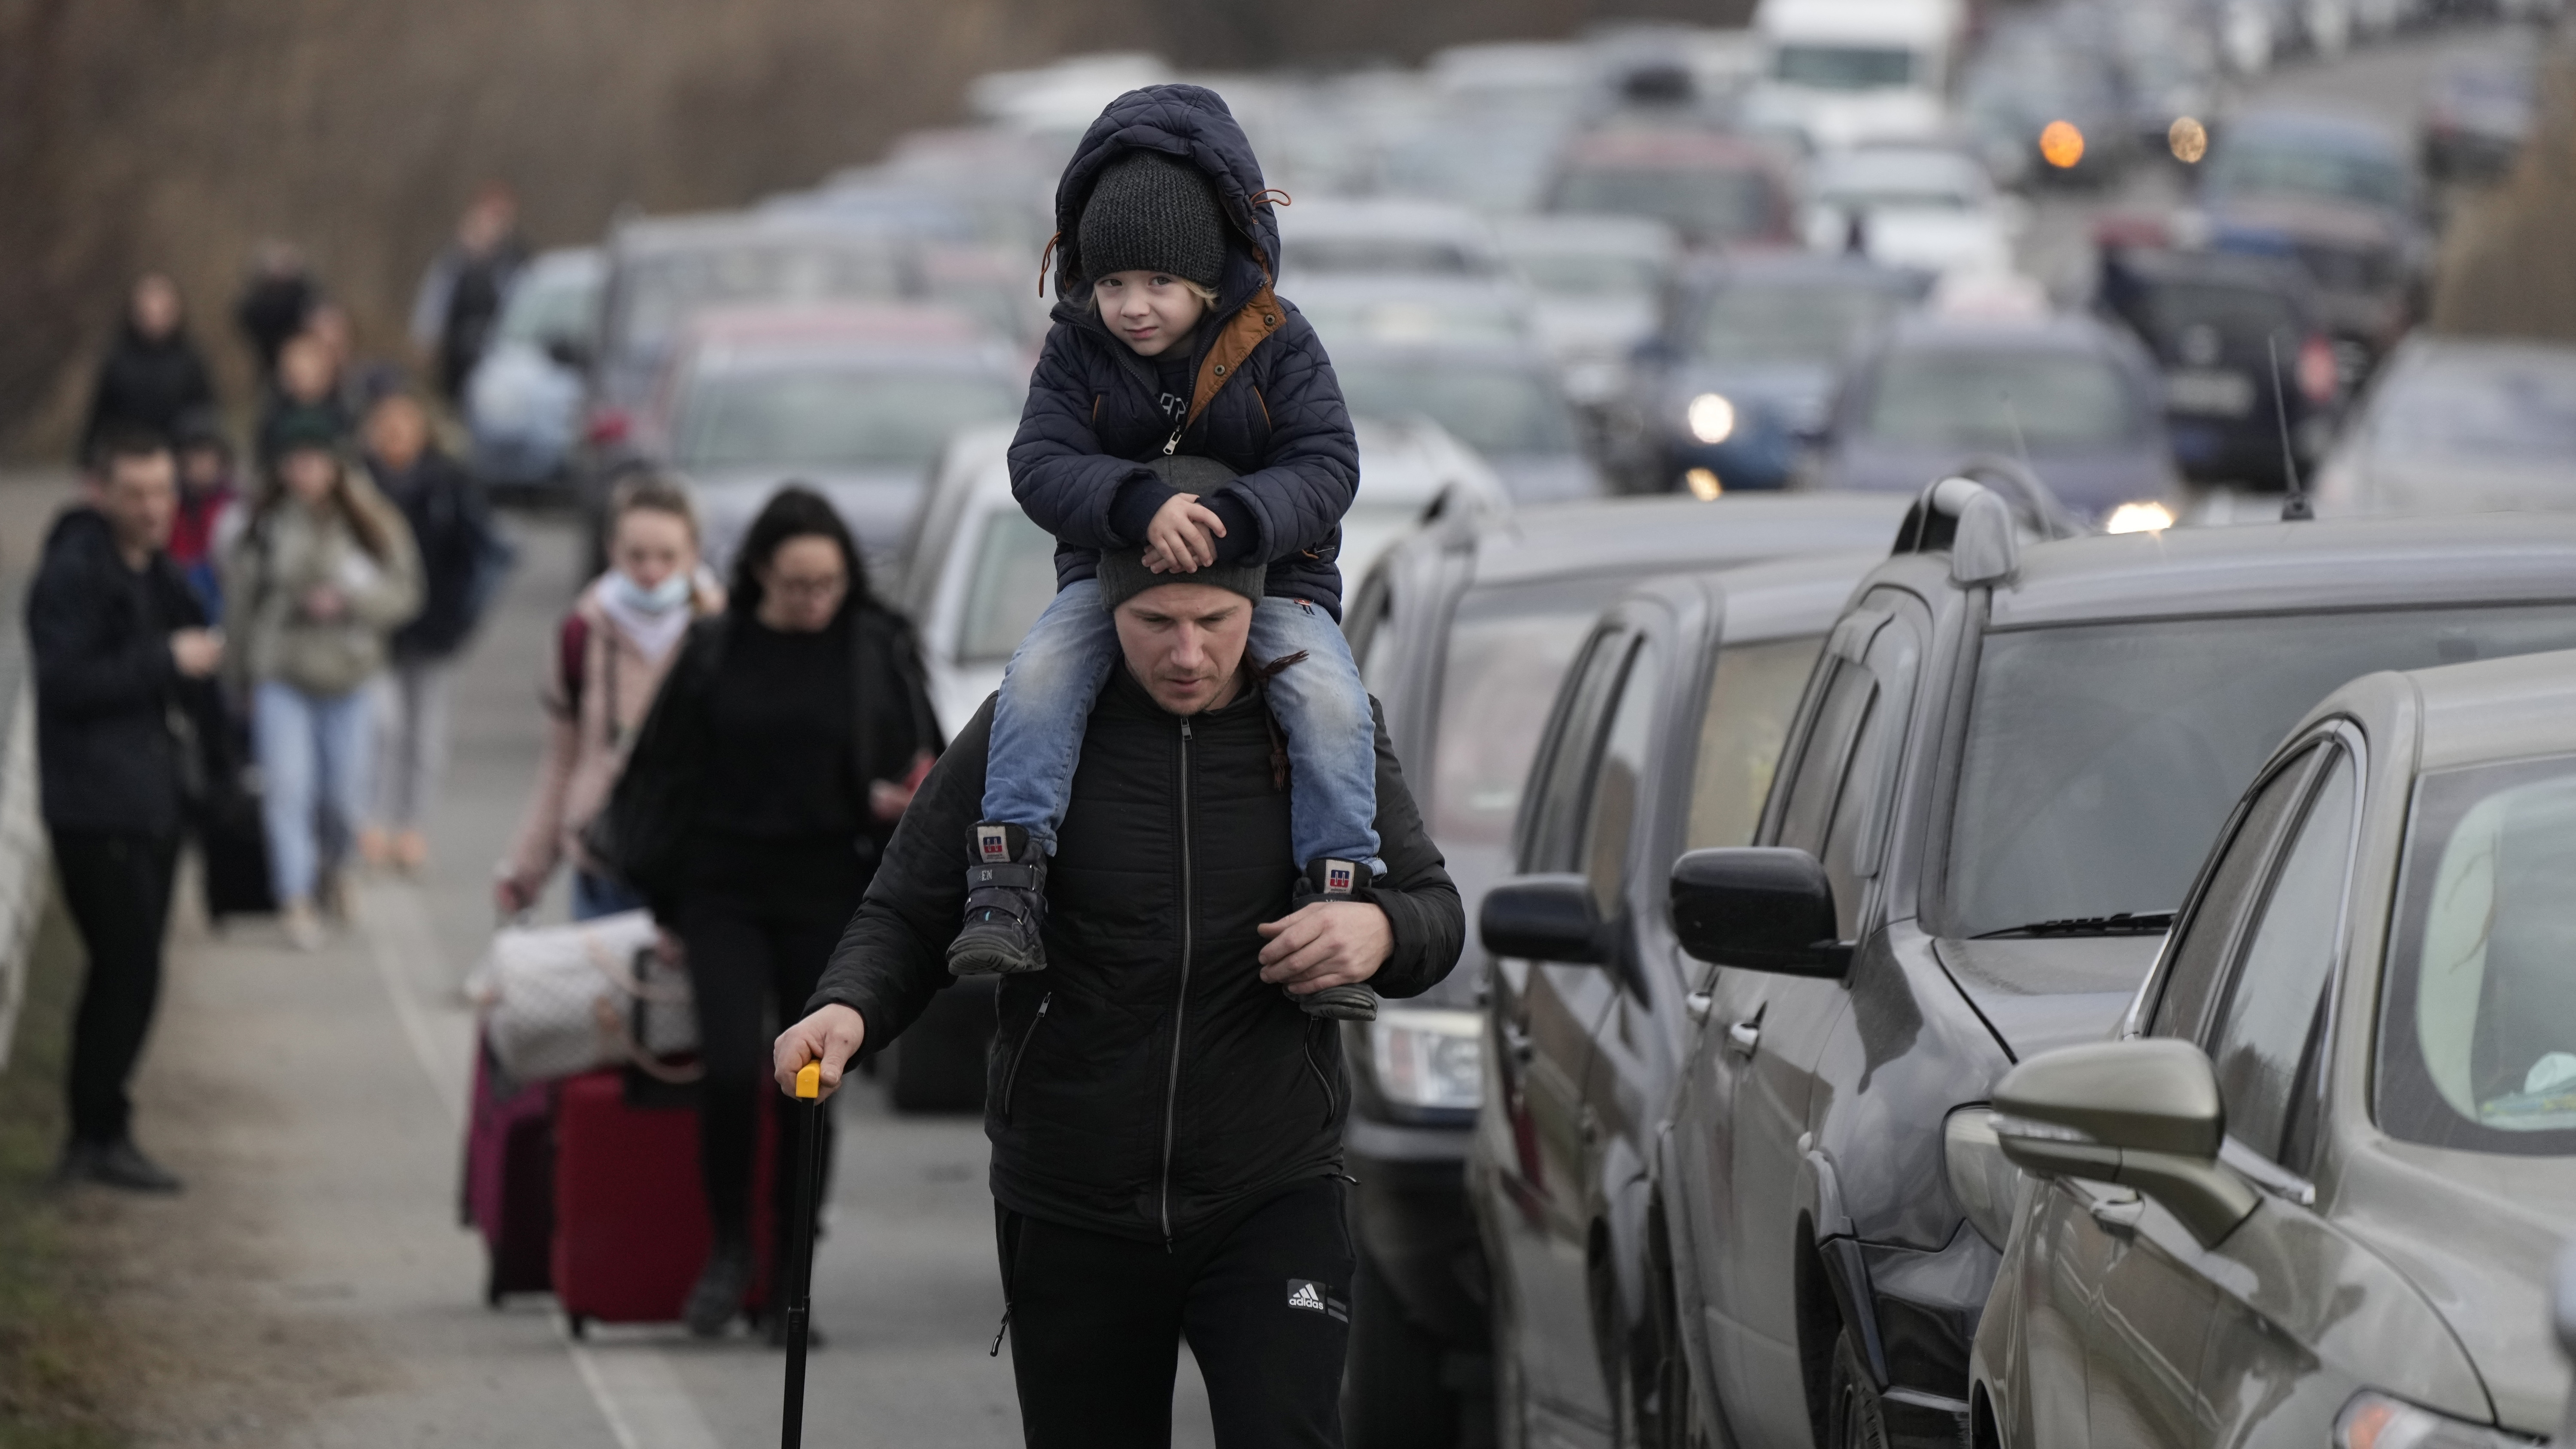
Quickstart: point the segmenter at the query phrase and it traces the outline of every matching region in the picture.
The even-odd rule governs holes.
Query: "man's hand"
[[[1361,901],[1313,901],[1279,921],[1259,924],[1256,928],[1268,941],[1260,954],[1262,981],[1285,985],[1294,994],[1303,995],[1331,986],[1364,982],[1376,974],[1393,951],[1391,924],[1380,907]]]
[[[169,646],[174,665],[182,676],[194,679],[210,677],[220,665],[223,648],[223,637],[220,631],[200,628],[185,628],[173,632],[169,638]]]
[[[820,1060],[820,1097],[827,1098],[837,1089],[848,1061],[858,1052],[866,1034],[862,1016],[847,1005],[833,1004],[824,1006],[779,1034],[774,1047],[775,1077],[781,1092],[793,1096],[797,1073],[809,1062]]]
[[[1152,573],[1188,573],[1215,563],[1215,539],[1225,536],[1225,525],[1219,516],[1197,502],[1197,494],[1175,494],[1158,509],[1147,527],[1143,561]]]

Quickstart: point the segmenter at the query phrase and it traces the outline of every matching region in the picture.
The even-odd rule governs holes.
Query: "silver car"
[[[2116,1039],[2032,1056],[1995,1085],[1993,1111],[1953,1117],[1953,1144],[1991,1134],[2001,1153],[1952,1152],[1953,1189],[2003,1207],[2012,1225],[1971,1358],[1977,1443],[2004,1446],[2336,1445],[2338,1449],[2493,1449],[2538,1443],[2557,1428],[2570,1374],[2549,1332],[2551,1270],[2576,1228],[2576,775],[2576,653],[2550,653],[2362,677],[2333,693],[2291,734],[2238,806]],[[2024,1187],[2003,1160],[2039,1178]]]

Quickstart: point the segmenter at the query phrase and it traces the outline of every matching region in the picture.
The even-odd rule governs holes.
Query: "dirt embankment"
[[[2431,325],[2441,332],[2576,341],[2576,26],[2562,25],[2543,60],[2540,111],[2534,132],[2504,186],[2466,206],[2455,223],[2440,262]]]
[[[220,365],[228,397],[244,395],[244,359],[226,314],[250,245],[272,235],[305,245],[331,291],[352,308],[366,350],[397,353],[411,285],[472,187],[490,177],[516,186],[534,238],[552,244],[595,236],[621,203],[657,210],[729,205],[869,157],[898,131],[955,117],[962,83],[976,73],[1082,50],[1149,47],[1188,65],[1241,66],[1378,56],[1408,60],[1449,41],[1568,34],[1610,13],[1739,19],[1747,0],[1289,0],[735,0],[548,0],[0,0],[0,347],[0,452],[51,452],[66,444],[121,288],[142,267],[171,270],[191,302],[194,330]]]

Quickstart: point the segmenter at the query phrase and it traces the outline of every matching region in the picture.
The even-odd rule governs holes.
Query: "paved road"
[[[471,1027],[457,987],[491,927],[487,872],[513,825],[541,743],[534,691],[551,623],[573,590],[573,531],[560,521],[517,517],[525,561],[458,681],[455,762],[433,829],[435,861],[419,881],[371,880],[358,890],[358,926],[315,957],[288,952],[273,927],[252,923],[218,938],[190,911],[177,923],[171,989],[143,1084],[142,1135],[192,1180],[191,1196],[161,1214],[175,1227],[231,1233],[243,1259],[221,1286],[288,1324],[287,1343],[332,1345],[337,1364],[288,1442],[305,1445],[542,1444],[577,1449],[734,1449],[776,1442],[780,1358],[747,1340],[697,1344],[675,1329],[598,1329],[586,1346],[569,1341],[548,1301],[524,1299],[495,1314],[480,1305],[480,1244],[455,1222],[456,1171]],[[896,1118],[864,1089],[846,1095],[844,1151],[816,1275],[817,1319],[832,1341],[814,1360],[809,1443],[980,1448],[1019,1442],[1008,1360],[985,1354],[1000,1312],[980,1125],[968,1118]],[[1179,1443],[1208,1443],[1203,1395],[1184,1371]],[[168,1439],[225,1442],[203,1424],[169,1424]]]
[[[479,1244],[455,1222],[455,1174],[471,1025],[456,988],[490,929],[486,879],[533,773],[541,729],[532,694],[554,618],[573,591],[574,538],[562,521],[519,517],[526,559],[458,682],[454,768],[433,831],[436,860],[420,881],[369,881],[358,894],[362,926],[316,957],[290,953],[265,925],[214,938],[192,914],[179,921],[170,997],[145,1077],[143,1134],[194,1181],[186,1201],[136,1210],[144,1224],[227,1239],[202,1272],[163,1291],[239,1302],[272,1325],[262,1332],[304,1355],[271,1377],[302,1382],[305,1417],[282,1441],[302,1445],[542,1444],[577,1449],[742,1449],[775,1441],[779,1360],[747,1342],[693,1343],[674,1330],[606,1330],[578,1346],[542,1301],[483,1309]],[[817,1444],[999,1447],[1019,1440],[1007,1361],[985,1356],[999,1311],[980,1130],[971,1120],[895,1118],[864,1090],[845,1103],[845,1148],[817,1273],[818,1321],[834,1338],[816,1358],[810,1419]],[[2434,55],[2513,42],[2493,33],[2446,37],[2280,74],[2256,93],[2313,98],[2402,120]],[[2105,198],[2064,198],[2039,206],[2030,240],[2035,269],[2063,287],[2082,274],[2083,216]],[[151,1437],[166,1442],[232,1442],[267,1409],[218,1392]],[[1204,1397],[1186,1365],[1177,1390],[1178,1443],[1209,1443]],[[2174,178],[2148,172],[2111,200],[2124,205],[2173,195]]]

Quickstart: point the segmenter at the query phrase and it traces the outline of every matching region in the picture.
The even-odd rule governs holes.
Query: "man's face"
[[[112,457],[105,480],[97,489],[98,508],[107,517],[122,549],[150,552],[165,548],[171,533],[177,505],[176,466],[170,453],[163,451],[140,455]]]
[[[1127,666],[1163,709],[1183,716],[1227,704],[1234,696],[1254,605],[1240,594],[1201,583],[1174,582],[1147,589],[1121,604],[1112,615]]]

